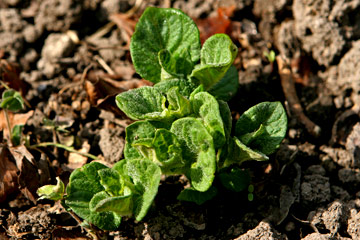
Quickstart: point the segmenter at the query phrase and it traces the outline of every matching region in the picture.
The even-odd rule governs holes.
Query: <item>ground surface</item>
[[[176,196],[187,183],[182,176],[163,178],[153,207],[143,222],[125,219],[118,230],[110,233],[110,238],[119,239],[314,239],[360,239],[360,40],[360,0],[254,0],[203,1],[197,0],[154,1],[90,0],[1,0],[0,5],[0,53],[2,81],[21,92],[27,101],[25,110],[10,117],[13,124],[25,124],[23,131],[29,144],[57,141],[98,157],[109,166],[121,159],[124,142],[124,129],[130,122],[114,105],[114,94],[149,83],[140,79],[132,67],[129,51],[129,39],[137,19],[147,5],[181,8],[199,24],[203,39],[216,32],[227,32],[239,48],[239,55],[235,62],[239,75],[240,88],[236,97],[229,103],[235,117],[257,102],[279,100],[287,107],[289,122],[288,133],[279,151],[272,155],[269,162],[249,162],[242,167],[250,169],[255,190],[254,201],[248,202],[247,193],[234,193],[222,190],[217,197],[201,206],[177,201]],[[55,181],[57,175],[66,182],[71,171],[91,159],[50,146],[35,149],[9,148],[2,143],[0,155],[0,239],[87,239],[86,234],[60,206],[50,201],[37,201],[34,193],[38,187]],[[278,61],[271,62],[263,55],[271,50],[275,50]],[[1,112],[0,127],[6,137],[5,120]],[[295,89],[289,80],[295,80]],[[286,75],[284,69],[293,72]]]

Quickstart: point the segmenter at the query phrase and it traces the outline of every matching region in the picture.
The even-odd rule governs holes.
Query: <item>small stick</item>
[[[115,75],[115,73],[110,67],[100,56],[96,55],[95,57],[94,55],[95,60],[97,60],[100,65],[105,69],[107,73],[111,75]]]
[[[63,144],[51,142],[43,142],[38,144],[27,146],[30,148],[35,149],[39,147],[43,147],[52,146],[56,147],[61,148],[67,151],[79,154],[86,157],[90,158],[94,160],[98,160],[98,157],[88,153],[84,153],[74,149],[74,148],[63,145]]]
[[[3,110],[4,110],[4,113],[6,120],[9,133],[9,138],[12,143],[11,139],[12,135],[12,131],[9,118],[8,111],[5,107]]]
[[[279,56],[276,57],[278,66],[279,76],[280,74],[281,83],[286,100],[288,101],[291,112],[293,113],[299,122],[303,124],[309,133],[315,137],[319,137],[321,132],[321,128],[309,119],[304,113],[298,97],[296,91],[294,81],[292,77],[292,73],[289,66],[284,59]]]

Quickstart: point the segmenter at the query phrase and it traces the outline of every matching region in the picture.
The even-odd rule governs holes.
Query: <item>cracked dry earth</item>
[[[124,145],[125,127],[131,122],[114,105],[115,93],[150,84],[135,73],[131,63],[128,43],[137,19],[146,6],[171,7],[180,8],[197,22],[203,36],[219,31],[228,33],[239,48],[239,54],[235,61],[239,74],[240,89],[236,97],[229,102],[234,117],[260,101],[281,101],[287,107],[289,123],[288,133],[278,152],[270,156],[269,162],[248,162],[241,167],[249,169],[255,189],[253,202],[248,201],[247,192],[235,193],[222,189],[216,198],[200,206],[176,200],[176,196],[188,183],[184,176],[163,177],[154,206],[142,223],[125,218],[118,230],[109,234],[109,239],[215,239],[260,240],[277,239],[302,240],[360,239],[360,4],[360,0],[207,0],[141,1],[103,0],[1,0],[0,5],[0,52],[2,80],[21,92],[28,103],[25,110],[12,116],[21,119],[27,114],[23,131],[31,143],[52,141],[55,137],[60,143],[72,145],[84,152],[99,156],[102,162],[111,165],[121,159]],[[70,172],[90,160],[81,156],[51,147],[29,151],[33,158],[22,157],[20,166],[10,157],[10,153],[1,144],[0,175],[3,186],[8,173],[16,179],[16,184],[0,200],[0,239],[85,239],[89,238],[74,219],[58,204],[46,200],[38,201],[32,191],[42,185],[54,182],[57,175],[67,183]],[[270,62],[263,54],[273,49],[277,56],[287,59],[295,81],[296,93],[305,115],[321,128],[321,134],[313,136],[291,110],[291,102],[286,96],[287,89],[282,87],[277,62]],[[58,127],[67,131],[56,131],[44,123],[43,118],[55,121]],[[131,11],[130,17],[124,17],[124,13]]]

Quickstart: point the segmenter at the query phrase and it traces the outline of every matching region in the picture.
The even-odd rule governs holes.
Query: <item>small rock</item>
[[[351,240],[350,238],[342,237],[336,237],[338,236],[334,237],[330,235],[332,234],[330,234],[313,233],[308,235],[304,238],[301,239],[304,240]]]
[[[351,155],[353,162],[352,167],[359,168],[360,168],[360,123],[356,123],[353,127],[353,128],[351,132],[347,138],[345,147],[349,152]]]
[[[341,33],[342,33],[341,29],[337,22],[333,21],[329,21],[328,17],[331,10],[331,4],[326,1],[320,0],[309,1],[299,0],[295,0],[292,6],[295,23],[295,32],[297,37],[301,40],[303,48],[308,52],[312,53],[312,56],[320,65],[329,66],[335,58],[335,57],[340,55],[342,50],[345,45],[345,41]]]
[[[253,239],[262,240],[286,240],[288,239],[286,235],[284,234],[279,233],[275,230],[272,227],[269,223],[262,221],[261,221],[257,227],[255,229],[251,230],[235,239],[233,240],[255,240]]]
[[[339,179],[341,182],[349,184],[349,183],[354,184],[358,184],[360,181],[360,170],[358,169],[348,169],[344,168],[339,170],[338,175]]]
[[[1,28],[5,31],[12,32],[17,32],[21,31],[25,24],[24,23],[21,18],[20,14],[19,14],[17,9],[13,8],[9,8],[7,9],[0,9],[0,24]]]
[[[65,31],[69,29],[71,25],[81,18],[82,8],[81,2],[83,1],[77,0],[45,0],[41,2],[38,13],[35,17],[35,25],[40,28],[44,28],[49,31]]]
[[[312,175],[308,175],[304,176],[304,180],[302,184],[301,185],[301,196],[303,201],[306,205],[311,204],[317,205],[317,204],[329,202],[331,198],[331,192],[329,178],[316,174]]]
[[[331,203],[330,207],[322,214],[322,219],[327,230],[328,229],[331,233],[333,237],[338,231],[341,225],[341,218],[345,215],[344,212],[344,208],[341,202],[337,201]]]
[[[308,175],[319,174],[317,175],[325,176],[326,174],[326,172],[324,168],[320,165],[314,165],[310,166],[306,171],[305,174]]]
[[[326,146],[322,146],[321,145],[320,150],[327,154],[327,156],[331,158],[331,160],[338,164],[339,165],[346,168],[354,167],[354,164],[350,152],[344,149],[338,148],[334,148]],[[321,158],[324,159],[324,157]]]
[[[351,212],[351,216],[349,220],[348,221],[348,226],[347,230],[348,234],[353,238],[351,239],[360,239],[360,212],[358,212],[354,209],[352,209]]]
[[[331,186],[331,190],[335,199],[340,199],[338,200],[345,201],[350,200],[351,196],[350,195],[347,191],[342,188],[338,186]]]
[[[99,144],[100,148],[104,155],[106,161],[110,162],[112,164],[118,162],[121,158],[123,154],[124,144],[125,141],[122,135],[124,129],[117,127],[119,128],[112,129],[108,128],[104,128],[100,130],[100,139]]]
[[[34,43],[40,36],[42,32],[37,29],[34,25],[29,24],[24,28],[23,33],[24,37],[26,42],[30,43]]]
[[[73,49],[75,45],[72,40],[67,34],[62,34],[54,33],[49,35],[45,42],[44,46],[41,53],[42,58],[39,60],[37,65],[39,70],[40,70],[50,79],[59,69],[56,62],[59,58],[65,57],[69,55]]]

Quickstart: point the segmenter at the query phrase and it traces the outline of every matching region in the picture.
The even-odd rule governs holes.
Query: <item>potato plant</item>
[[[252,107],[241,115],[233,129],[230,109],[226,101],[236,94],[238,86],[237,69],[232,65],[238,51],[236,46],[226,34],[216,34],[208,38],[201,48],[198,29],[193,20],[178,9],[162,9],[150,7],[141,16],[131,40],[130,52],[136,71],[144,78],[154,83],[154,86],[146,86],[119,94],[116,98],[116,104],[128,117],[136,121],[126,128],[126,141],[123,159],[110,168],[96,162],[89,163],[73,172],[66,190],[60,181],[55,185],[47,185],[37,191],[42,198],[61,200],[65,206],[87,222],[105,230],[113,230],[118,227],[123,216],[131,216],[139,221],[144,218],[157,193],[161,175],[183,174],[189,179],[191,186],[180,193],[177,199],[202,204],[216,195],[217,190],[213,183],[216,177],[227,188],[237,192],[247,188],[246,173],[238,167],[245,161],[252,160],[263,161],[278,148],[286,133],[287,127],[287,119],[285,111],[280,102],[262,102]]]

